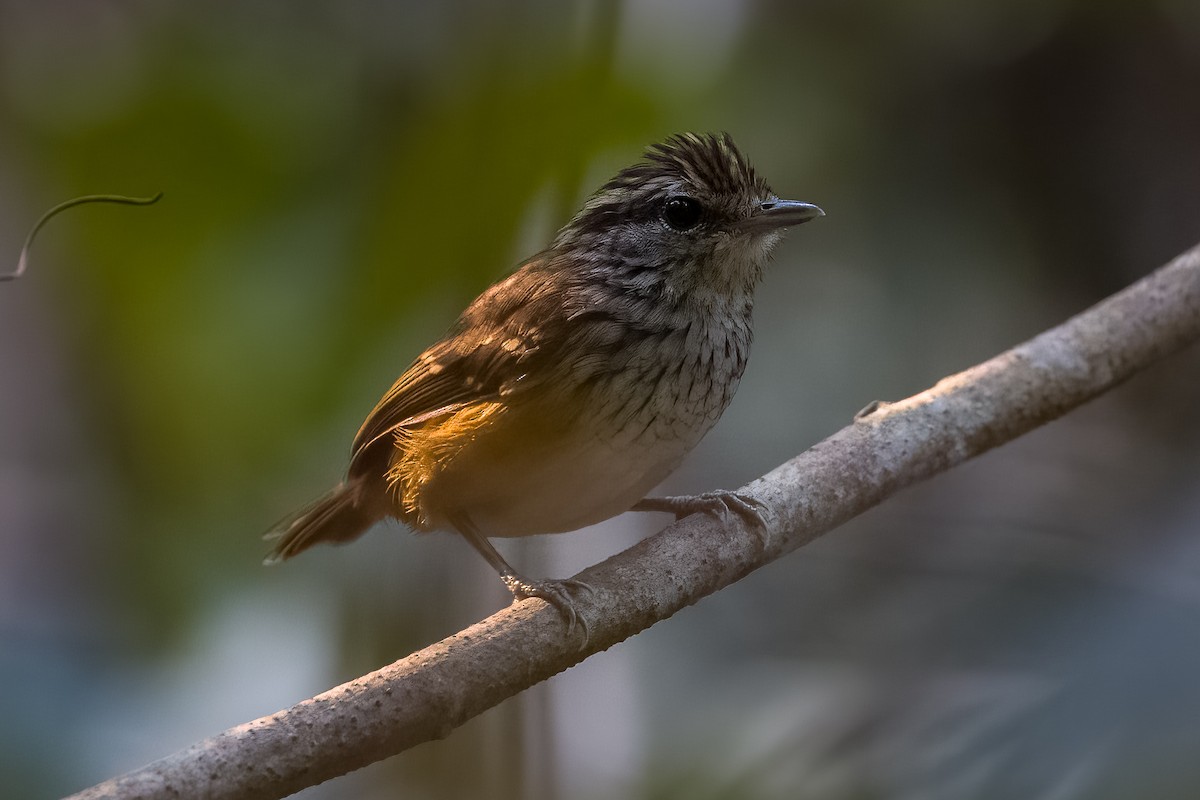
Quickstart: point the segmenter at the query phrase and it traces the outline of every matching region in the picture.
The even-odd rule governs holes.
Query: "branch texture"
[[[557,611],[539,599],[520,602],[463,631],[395,663],[270,716],[245,723],[142,768],[79,793],[73,798],[279,798],[449,733],[460,724],[521,691],[637,633],[865,511],[903,487],[940,472],[1056,418],[1118,384],[1163,357],[1200,338],[1200,249],[1199,245],[1146,278],[1050,331],[905,400],[880,407],[741,490],[764,504],[767,530],[757,532],[735,517],[691,516],[575,577],[595,587],[596,595],[579,597],[576,607],[590,620],[591,638],[582,650],[578,636],[569,640]]]

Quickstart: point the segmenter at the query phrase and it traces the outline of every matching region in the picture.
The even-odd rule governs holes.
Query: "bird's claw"
[[[571,593],[576,592],[583,592],[593,596],[596,590],[587,583],[571,579],[530,581],[514,573],[505,573],[501,578],[516,600],[532,597],[540,598],[558,609],[567,624],[568,636],[572,635],[577,625],[581,631],[583,639],[579,649],[585,648],[591,636],[586,618],[576,610]]]
[[[740,516],[759,537],[765,547],[769,543],[768,524],[763,513],[766,509],[766,504],[751,496],[731,491],[714,491],[696,495],[646,498],[636,503],[632,510],[639,511],[656,511],[672,513],[677,521],[693,514],[704,513],[715,515],[723,521],[729,521],[731,512]]]

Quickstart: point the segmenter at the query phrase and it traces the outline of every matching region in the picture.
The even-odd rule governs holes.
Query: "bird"
[[[772,251],[787,228],[825,215],[817,205],[778,198],[727,133],[680,133],[650,146],[639,160],[602,185],[545,248],[473,300],[445,336],[420,353],[373,408],[355,436],[345,479],[331,491],[275,528],[268,564],[288,559],[320,542],[343,543],[357,538],[378,521],[393,517],[418,532],[445,531],[460,534],[496,571],[516,601],[535,596],[557,607],[572,631],[579,620],[586,643],[587,623],[576,611],[573,596],[592,587],[576,580],[531,580],[516,572],[489,539],[574,531],[630,510],[670,512],[678,518],[697,512],[736,512],[760,520],[754,500],[726,490],[680,497],[647,497],[701,440],[730,404],[745,369],[753,336],[752,314],[755,294]]]

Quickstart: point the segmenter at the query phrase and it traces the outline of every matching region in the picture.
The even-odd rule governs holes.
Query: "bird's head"
[[[780,199],[758,175],[727,133],[700,135],[685,132],[649,148],[642,161],[624,169],[597,191],[556,237],[553,248],[587,262],[603,263],[605,268],[617,267],[629,274],[656,272],[706,283],[756,283],[767,257],[785,228],[822,216],[824,212],[813,204]]]

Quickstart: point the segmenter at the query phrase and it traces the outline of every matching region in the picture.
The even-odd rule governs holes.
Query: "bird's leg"
[[[751,496],[731,491],[720,490],[689,496],[649,497],[639,501],[629,510],[641,512],[663,512],[673,514],[677,521],[693,514],[702,513],[712,514],[727,522],[731,511],[745,520],[762,541],[764,545],[768,544],[768,524],[762,513],[766,505]]]
[[[540,598],[557,608],[567,623],[569,636],[579,624],[583,637],[582,647],[586,646],[589,639],[589,630],[586,618],[576,611],[571,595],[573,591],[595,592],[593,587],[584,582],[568,579],[532,581],[518,574],[466,516],[459,515],[451,520],[457,530],[498,573],[502,581],[517,600],[532,597]]]

